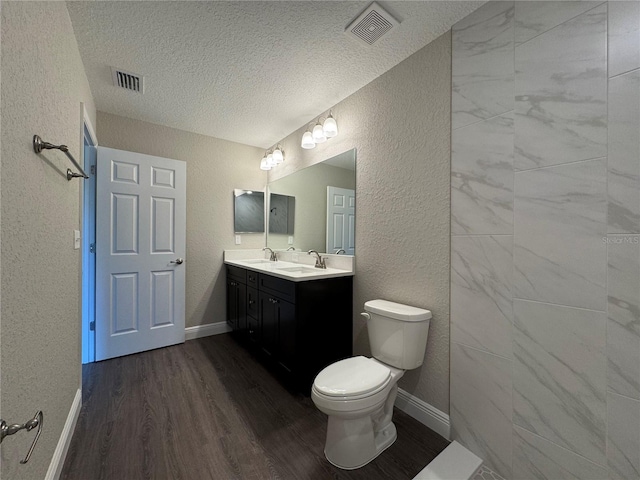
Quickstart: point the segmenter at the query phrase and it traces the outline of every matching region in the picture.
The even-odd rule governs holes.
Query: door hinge
[[[96,175],[96,165],[91,165],[90,169],[90,173],[93,175]]]
[[[89,249],[90,253],[95,253],[96,249],[96,247],[95,243],[91,243],[89,246]]]
[[[91,331],[95,331],[95,321],[91,321],[89,325],[90,332]]]

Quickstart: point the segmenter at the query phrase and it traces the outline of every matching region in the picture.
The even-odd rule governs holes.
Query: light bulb
[[[337,124],[335,120],[332,116],[331,113],[328,118],[325,121],[323,125],[323,130],[324,134],[327,138],[331,138],[337,136],[338,132]]]
[[[302,138],[301,147],[304,149],[310,149],[314,148],[316,144],[310,131],[307,130],[303,135]]]
[[[313,131],[313,139],[316,144],[325,142],[327,139],[324,133],[322,125],[319,123],[314,126]]]
[[[265,156],[261,161],[260,165],[260,169],[263,170],[267,171],[271,169],[271,167],[272,166],[268,165],[267,159]]]
[[[271,167],[275,166],[275,164],[273,158],[273,154],[271,153],[270,152],[267,156],[267,164]]]
[[[277,165],[283,162],[284,160],[283,153],[279,146],[274,150],[273,155],[273,162]]]

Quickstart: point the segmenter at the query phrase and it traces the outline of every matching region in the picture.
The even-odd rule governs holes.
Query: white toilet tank
[[[431,316],[431,311],[383,300],[373,300],[365,303],[365,311],[369,317],[367,322],[369,338],[373,357],[388,365],[405,370],[415,369],[423,364]]]

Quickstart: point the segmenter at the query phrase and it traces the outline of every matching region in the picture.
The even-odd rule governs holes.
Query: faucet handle
[[[326,265],[325,261],[317,251],[313,250],[309,250],[308,253],[310,256],[312,253],[316,255],[316,260],[315,267],[318,268],[326,269]]]
[[[269,260],[274,262],[278,260],[276,252],[275,252],[269,247],[264,247],[262,250],[264,251],[269,250],[270,254],[270,256]]]

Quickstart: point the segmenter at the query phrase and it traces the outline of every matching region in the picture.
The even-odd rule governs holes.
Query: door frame
[[[80,189],[80,223],[82,242],[82,251],[81,286],[82,290],[81,301],[81,356],[82,364],[95,362],[95,330],[91,330],[91,325],[95,320],[95,256],[90,247],[92,243],[95,244],[95,218],[96,178],[91,167],[95,164],[95,158],[92,165],[87,165],[88,159],[85,158],[85,146],[97,148],[98,140],[95,131],[84,104],[81,105],[82,116],[80,138],[81,151],[80,155],[82,167],[90,177],[82,182]]]

